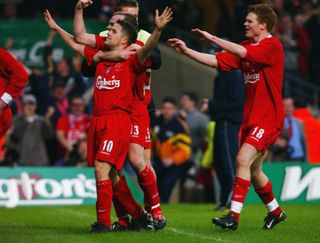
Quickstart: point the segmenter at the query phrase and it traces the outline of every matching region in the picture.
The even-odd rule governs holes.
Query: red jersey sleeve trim
[[[240,58],[227,52],[224,51],[216,54],[216,58],[218,63],[218,67],[223,71],[229,71],[237,69],[241,68],[240,67]]]

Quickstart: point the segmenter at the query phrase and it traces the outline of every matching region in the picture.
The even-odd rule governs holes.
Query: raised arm
[[[164,29],[168,22],[172,21],[172,10],[168,7],[166,7],[162,14],[159,17],[159,12],[160,11],[156,10],[155,17],[155,21],[156,27],[144,46],[138,50],[137,49],[137,54],[140,61],[143,64],[149,56],[152,49],[157,43],[161,34],[162,30]]]
[[[75,41],[81,44],[95,48],[96,44],[95,35],[87,33],[83,17],[83,9],[91,5],[94,2],[91,0],[79,0],[76,5],[75,9],[73,27],[74,37]]]
[[[187,47],[185,43],[182,40],[175,38],[167,40],[167,43],[174,48],[178,52],[200,63],[211,67],[216,68],[218,67],[218,63],[215,55],[203,53],[198,52]]]
[[[238,44],[228,41],[222,39],[216,36],[212,35],[207,32],[196,28],[197,29],[192,29],[192,32],[199,34],[201,37],[219,46],[224,50],[232,54],[241,58],[243,58],[246,56],[247,52],[246,48]]]
[[[84,56],[84,50],[85,46],[81,44],[76,43],[73,38],[73,36],[68,33],[58,25],[56,23],[52,17],[50,13],[47,9],[44,13],[44,17],[48,25],[51,29],[55,31],[60,35],[67,45],[71,47],[74,51],[78,53],[82,56]]]

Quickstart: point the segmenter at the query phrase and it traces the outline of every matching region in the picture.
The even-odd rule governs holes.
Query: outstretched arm
[[[174,48],[178,52],[200,63],[211,67],[216,68],[218,67],[218,63],[215,55],[203,53],[198,52],[187,47],[185,43],[182,40],[174,38],[168,40],[167,43]]]
[[[52,17],[50,13],[47,9],[44,13],[44,17],[47,23],[50,28],[58,33],[66,43],[68,45],[76,52],[80,54],[82,56],[84,56],[84,50],[85,46],[81,44],[79,44],[74,41],[73,36],[68,33],[58,25],[56,23]]]
[[[137,54],[139,59],[142,64],[145,63],[146,60],[150,54],[152,49],[157,43],[160,37],[162,31],[165,27],[172,19],[172,10],[168,7],[166,7],[162,14],[159,17],[159,12],[160,11],[156,10],[155,17],[155,21],[156,27],[144,46],[138,50],[137,49]]]
[[[93,4],[93,0],[79,0],[77,4],[76,4],[74,16],[73,28],[74,36],[75,41],[81,44],[95,48],[96,44],[95,35],[91,34],[88,34],[86,30],[84,21],[83,16],[83,9]]]
[[[247,52],[246,48],[238,44],[228,41],[222,39],[216,36],[212,35],[207,32],[196,28],[197,29],[192,29],[192,32],[199,34],[201,37],[219,46],[224,50],[232,54],[241,58],[243,58],[246,56]]]

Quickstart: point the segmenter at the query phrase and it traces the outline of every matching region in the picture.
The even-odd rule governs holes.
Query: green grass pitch
[[[95,211],[94,206],[58,207],[23,207],[12,209],[0,208],[0,242],[8,243],[29,242],[70,242],[74,243],[87,242],[186,242],[217,242],[226,243],[241,242],[245,243],[250,242],[266,242],[270,243],[277,242],[288,242],[292,243],[297,242],[301,243],[306,242],[320,242],[320,205],[283,205],[288,217],[285,222],[278,225],[271,231],[264,231],[261,229],[266,210],[263,206],[256,206],[250,205],[245,207],[241,216],[241,221],[239,227],[236,231],[224,230],[216,227],[211,224],[211,218],[215,216],[220,216],[223,212],[216,212],[212,211],[214,205],[184,204],[174,204],[172,205],[164,205],[163,208],[168,223],[165,229],[157,231],[111,233],[96,235],[88,233],[90,224],[95,221]]]

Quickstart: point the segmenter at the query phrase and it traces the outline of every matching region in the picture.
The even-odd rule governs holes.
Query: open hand
[[[174,48],[175,48],[176,51],[183,54],[184,53],[186,52],[187,48],[186,43],[181,40],[176,38],[172,38],[167,41],[168,45],[169,45]]]
[[[173,17],[172,18],[173,13],[171,9],[172,8],[166,7],[162,14],[159,17],[159,10],[157,9],[155,13],[155,21],[156,27],[160,30],[161,30],[171,21]]]
[[[91,0],[79,0],[76,5],[76,8],[79,9],[83,9],[93,4],[93,1]]]
[[[198,34],[202,40],[203,39],[210,40],[213,36],[209,33],[206,31],[201,30],[197,28],[193,29],[192,28],[191,32]]]
[[[44,13],[44,18],[46,21],[48,25],[51,29],[56,31],[59,27],[54,20],[51,15],[49,11],[46,8],[46,11]]]

